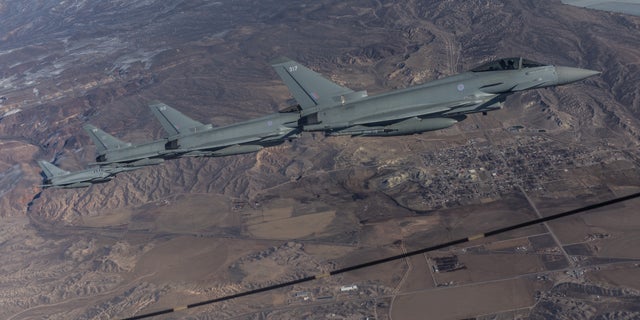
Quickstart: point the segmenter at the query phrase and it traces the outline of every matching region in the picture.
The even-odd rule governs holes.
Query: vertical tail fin
[[[120,140],[108,134],[102,130],[90,124],[83,125],[83,127],[90,137],[96,146],[98,152],[104,152],[108,150],[113,149],[123,148],[131,146],[131,144]]]
[[[149,107],[154,115],[160,122],[165,131],[171,136],[175,136],[183,133],[187,133],[196,131],[200,128],[205,130],[211,128],[211,125],[205,125],[184,115],[175,109],[161,102],[155,101],[150,104]]]
[[[339,85],[323,77],[319,74],[301,65],[297,62],[285,57],[281,57],[271,62],[272,66],[285,84],[302,109],[313,107],[321,104],[326,101],[329,102],[340,96],[355,92],[353,90]]]
[[[39,160],[38,163],[45,175],[48,179],[59,176],[64,175],[70,173],[67,171],[63,170],[52,164],[48,162],[43,160]]]

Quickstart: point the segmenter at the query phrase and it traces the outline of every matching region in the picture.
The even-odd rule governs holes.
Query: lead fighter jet
[[[432,81],[421,85],[368,97],[366,91],[355,91],[334,83],[311,70],[288,58],[281,58],[272,62],[272,66],[287,86],[301,109],[301,117],[299,123],[304,131],[323,131],[328,135],[377,136],[391,136],[412,134],[447,128],[465,119],[467,114],[476,113],[484,113],[501,108],[507,96],[520,91],[572,83],[600,73],[596,71],[569,67],[546,65],[519,57],[496,60],[482,65],[467,72]]]

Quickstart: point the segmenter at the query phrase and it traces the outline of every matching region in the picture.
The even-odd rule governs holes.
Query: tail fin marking
[[[98,128],[90,124],[83,125],[83,127],[92,140],[96,146],[98,152],[104,152],[111,149],[116,149],[128,147],[133,144],[120,140]]]
[[[286,57],[282,57],[271,62],[273,68],[288,88],[293,96],[303,109],[320,105],[325,102],[335,102],[333,98],[341,96],[347,95],[355,91],[339,85],[325,78],[321,75],[296,62]]]
[[[59,176],[64,175],[69,173],[69,171],[66,171],[57,167],[49,162],[43,160],[39,160],[38,163],[45,175],[48,179]]]
[[[149,106],[152,112],[160,122],[164,130],[171,136],[173,136],[194,131],[199,128],[211,128],[211,125],[205,125],[184,115],[175,109],[161,102],[156,101],[150,104]]]

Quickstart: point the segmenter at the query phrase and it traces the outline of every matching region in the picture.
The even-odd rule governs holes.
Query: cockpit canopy
[[[511,58],[505,58],[489,62],[475,68],[470,71],[473,72],[484,72],[491,71],[514,70],[518,70],[524,68],[530,68],[544,66],[543,64],[530,60],[525,59],[521,57],[513,57]]]

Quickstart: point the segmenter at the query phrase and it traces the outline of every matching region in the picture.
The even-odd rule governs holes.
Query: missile
[[[415,117],[397,123],[386,126],[373,127],[361,126],[357,126],[334,132],[328,134],[332,136],[348,135],[355,136],[390,136],[405,135],[423,132],[443,129],[452,126],[462,119],[446,118],[432,118],[422,119]]]

